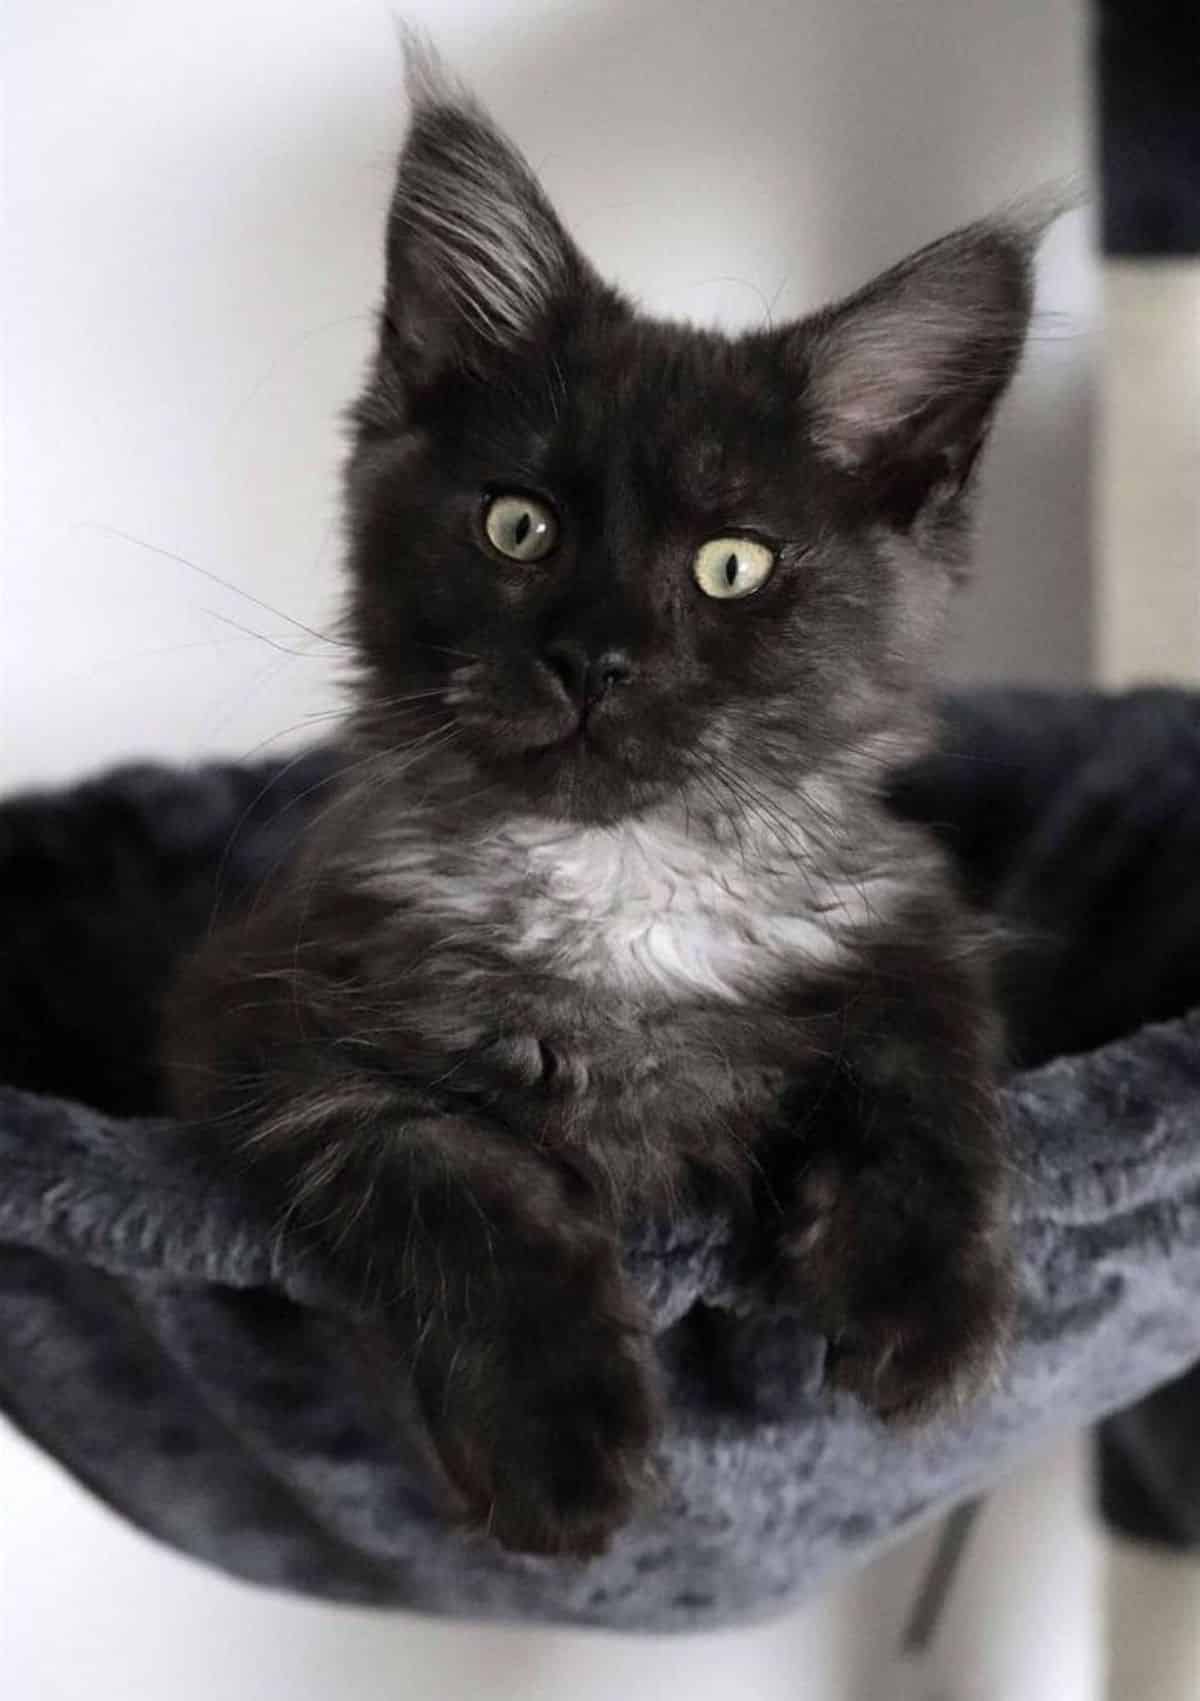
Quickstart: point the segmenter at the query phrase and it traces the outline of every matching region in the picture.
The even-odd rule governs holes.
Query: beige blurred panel
[[[1099,683],[1113,688],[1147,680],[1200,682],[1200,260],[1108,260],[1103,267],[1104,336],[1097,424],[1096,531],[1096,666]]]
[[[1200,1694],[1200,1561],[1185,1555],[1175,1555],[1121,1541],[1113,1545],[1109,1573],[1108,1701],[1196,1701]]]

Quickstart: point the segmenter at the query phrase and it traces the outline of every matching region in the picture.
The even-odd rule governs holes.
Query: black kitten
[[[397,1374],[411,1374],[438,1452],[471,1517],[517,1550],[596,1552],[633,1507],[657,1425],[653,1353],[619,1258],[622,1222],[715,1186],[741,1210],[749,1273],[769,1303],[802,1308],[831,1337],[831,1378],[887,1414],[920,1413],[969,1391],[992,1367],[1010,1312],[999,1129],[982,967],[932,841],[884,808],[884,775],[926,744],[928,668],[963,561],[971,476],[994,409],[1019,360],[1029,309],[1034,219],[981,223],[923,250],[844,303],[797,324],[734,338],[645,318],[590,270],[517,153],[473,102],[421,61],[388,229],[386,307],[349,459],[350,629],[360,663],[343,777],[296,867],[190,965],[171,1005],[169,1050],[178,1107],[230,1141],[284,1224],[318,1246],[396,1343]]]

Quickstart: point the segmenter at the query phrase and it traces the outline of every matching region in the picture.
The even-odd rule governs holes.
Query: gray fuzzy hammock
[[[217,892],[234,902],[270,874],[337,762],[331,752],[259,768],[123,769],[68,792],[20,798],[0,809],[0,1065],[0,1259],[0,1409],[88,1488],[160,1539],[243,1578],[326,1597],[454,1614],[656,1629],[705,1626],[767,1612],[814,1590],[936,1512],[987,1487],[1048,1435],[1119,1411],[1200,1359],[1200,1016],[1183,1013],[1200,999],[1200,698],[1163,691],[1115,699],[979,693],[948,704],[945,749],[898,786],[897,806],[932,823],[955,849],[969,894],[1019,924],[1025,939],[1001,979],[1021,1058],[1076,1052],[1014,1076],[1007,1092],[1021,1284],[1020,1336],[1002,1384],[964,1415],[898,1434],[821,1388],[822,1345],[794,1318],[739,1320],[725,1225],[716,1219],[643,1227],[629,1241],[628,1263],[653,1315],[672,1392],[660,1496],[602,1558],[587,1564],[515,1558],[458,1529],[405,1396],[403,1366],[387,1376],[324,1273],[278,1235],[194,1136],[163,1118],[153,1056],[154,1007],[172,958],[206,925]],[[703,1323],[726,1321],[733,1371],[717,1375]],[[1165,1441],[1151,1460],[1161,1475],[1174,1456]],[[1131,1421],[1145,1462],[1146,1420]]]

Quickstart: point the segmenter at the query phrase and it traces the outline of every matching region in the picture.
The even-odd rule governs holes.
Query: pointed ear
[[[929,246],[877,278],[863,290],[799,328],[807,358],[806,396],[816,445],[839,467],[870,478],[894,519],[910,522],[932,496],[957,496],[971,471],[997,406],[1019,363],[1032,306],[1034,254],[1039,236],[1064,205],[1046,200],[1037,206],[970,226]]]
[[[399,357],[404,377],[427,381],[448,365],[479,370],[495,350],[516,345],[532,332],[553,301],[567,291],[586,265],[558,220],[527,163],[469,94],[457,86],[428,45],[411,34],[405,38],[410,126],[400,158],[389,218],[384,333],[385,351]]]

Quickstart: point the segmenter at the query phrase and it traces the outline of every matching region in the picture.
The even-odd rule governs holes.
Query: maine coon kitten
[[[1018,362],[1029,312],[1035,219],[982,222],[925,249],[841,304],[797,323],[734,338],[645,317],[597,277],[565,232],[522,158],[472,100],[417,54],[411,119],[388,224],[386,294],[373,370],[355,410],[348,470],[350,627],[358,663],[343,775],[295,867],[190,963],[170,1003],[168,1052],[178,1110],[210,1122],[287,1230],[315,1245],[394,1342],[397,1378],[410,1375],[440,1458],[470,1517],[514,1550],[597,1552],[634,1506],[655,1434],[658,1399],[650,1344],[618,1255],[623,1222],[714,1187],[737,1206],[749,1277],[768,1303],[802,1308],[831,1338],[830,1378],[886,1414],[922,1413],[969,1391],[992,1366],[1011,1311],[991,1030],[980,965],[933,841],[883,807],[884,775],[928,740],[928,672],[950,592],[963,573],[971,477],[995,407]]]

